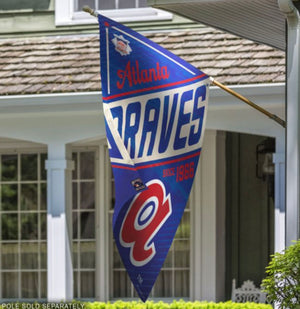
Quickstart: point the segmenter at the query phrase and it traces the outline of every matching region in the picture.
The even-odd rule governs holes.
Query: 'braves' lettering
[[[156,179],[148,182],[147,185],[148,189],[136,195],[136,196],[129,207],[120,230],[120,243],[125,247],[130,247],[130,260],[133,265],[138,266],[143,266],[149,262],[155,255],[156,251],[153,239],[171,214],[172,212],[170,194],[166,195],[164,184],[160,180]]]
[[[204,115],[206,96],[206,86],[202,85],[195,89],[190,89],[181,93],[179,92],[171,95],[167,92],[164,98],[144,96],[140,101],[133,101],[124,105],[122,101],[116,106],[110,108],[111,113],[120,136],[123,139],[125,147],[132,158],[143,158],[162,154],[168,151],[179,151],[198,144],[201,137]]]

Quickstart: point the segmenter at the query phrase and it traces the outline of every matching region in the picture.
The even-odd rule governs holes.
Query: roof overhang
[[[175,13],[186,17],[192,20],[229,32],[238,36],[252,40],[256,42],[266,44],[281,50],[285,50],[286,42],[286,38],[285,34],[286,30],[284,14],[279,9],[277,0],[147,0],[149,5]]]
[[[52,118],[57,119],[57,116],[66,118],[70,118],[80,116],[82,120],[97,116],[97,124],[103,123],[103,118],[102,97],[102,93],[98,91],[96,92],[61,93],[9,96],[0,96],[0,120],[14,122],[12,119],[27,118],[39,119]],[[237,132],[272,136],[276,136],[282,131],[282,127],[273,121],[269,121],[264,115],[251,108],[246,104],[242,103],[219,88],[212,86],[210,90],[208,110],[208,116],[206,125],[206,129],[233,131]],[[274,84],[262,84],[240,85],[232,86],[231,88],[244,96],[249,97],[262,107],[284,119],[285,107],[284,101],[285,85],[282,83]]]

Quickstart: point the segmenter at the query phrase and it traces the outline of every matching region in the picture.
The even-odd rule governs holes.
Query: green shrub
[[[173,301],[172,303],[156,302],[148,301],[144,303],[135,301],[131,302],[117,301],[114,303],[101,303],[100,308],[98,302],[86,303],[85,309],[147,309],[272,309],[271,305],[264,304],[250,303],[234,303],[230,301],[217,303],[203,301],[187,302],[181,300],[179,301]]]
[[[4,304],[0,305],[0,309],[68,309],[75,309],[73,308],[84,309],[273,309],[271,305],[264,304],[250,303],[234,303],[230,301],[217,303],[202,301],[186,302],[182,300],[176,301],[171,302],[173,303],[167,303],[160,301],[158,302],[148,301],[144,303],[140,301],[131,301],[126,302],[121,300],[112,303],[108,302],[81,302],[75,301],[71,303],[61,303],[57,304],[51,303],[47,304],[31,303],[16,303]]]
[[[267,277],[263,280],[262,285],[265,291],[268,295],[268,299],[272,301],[277,303],[282,309],[286,308],[293,309],[299,308],[300,300],[300,239],[281,253],[275,253],[266,269]]]

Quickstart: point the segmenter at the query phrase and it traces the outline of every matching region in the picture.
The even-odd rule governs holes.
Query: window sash
[[[79,150],[73,151],[73,159],[75,166],[72,177],[73,199],[72,211],[73,229],[73,260],[74,282],[74,298],[83,300],[88,299],[95,299],[96,288],[95,284],[96,270],[96,186],[96,149],[89,149],[87,150]]]
[[[117,21],[118,22],[142,22],[166,20],[172,20],[173,14],[162,10],[150,7],[145,7],[141,8],[126,9],[104,10],[98,10],[100,14],[101,14]],[[87,12],[78,11],[75,4],[73,0],[55,0],[55,24],[58,26],[74,25],[85,24],[96,24],[98,23],[96,18],[86,13]]]
[[[16,298],[29,300],[32,299],[46,299],[47,295],[47,272],[46,215],[46,203],[45,198],[46,175],[44,165],[46,157],[45,151],[19,149],[14,151],[7,150],[0,153],[0,250],[0,296],[3,300]],[[13,230],[11,224],[16,224]]]

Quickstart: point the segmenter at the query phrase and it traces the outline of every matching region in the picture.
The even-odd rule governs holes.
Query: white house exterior
[[[132,298],[136,296],[114,247],[111,230],[114,190],[107,149],[102,107],[98,43],[98,37],[94,34],[69,34],[65,36],[50,36],[30,38],[0,39],[0,46],[0,216],[0,297],[2,301],[14,299],[59,301],[75,299],[106,300]],[[211,87],[206,130],[201,160],[187,208],[164,266],[151,295],[156,299],[184,298],[194,300],[224,300],[226,293],[226,249],[228,229],[226,218],[227,200],[226,173],[229,160],[226,141],[228,131],[276,138],[276,150],[273,158],[275,165],[275,239],[273,245],[277,251],[284,247],[284,128],[215,87]],[[238,38],[220,31],[200,26],[192,30],[144,32],[147,36],[218,79],[280,117],[285,118],[284,54],[271,48]],[[251,194],[255,196],[256,192],[250,188]]]

